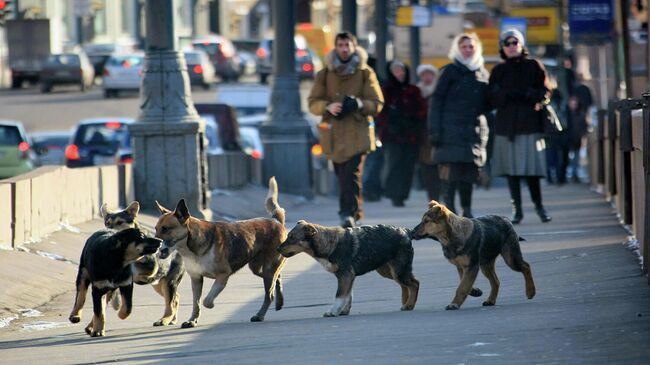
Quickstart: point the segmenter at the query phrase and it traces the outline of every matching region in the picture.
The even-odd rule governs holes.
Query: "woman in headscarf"
[[[495,66],[490,77],[490,101],[497,110],[495,126],[495,133],[492,172],[495,176],[507,176],[513,212],[511,220],[516,225],[523,219],[520,185],[520,180],[526,180],[536,212],[543,223],[551,220],[542,203],[540,180],[546,173],[545,146],[543,137],[542,108],[544,103],[548,103],[551,93],[545,70],[542,64],[536,60],[528,58],[528,53],[522,33],[515,29],[508,29],[500,35],[500,56],[505,61]]]
[[[484,67],[484,60],[482,56],[482,45],[476,34],[462,33],[454,38],[448,57],[452,62],[443,68],[433,94],[428,117],[429,131],[429,139],[434,148],[433,161],[437,165],[441,184],[441,197],[447,207],[455,213],[455,191],[459,192],[462,215],[466,217],[472,217],[471,205],[473,186],[477,179],[479,170],[485,163],[488,132],[487,123],[483,114],[488,111],[487,87],[489,74]]]

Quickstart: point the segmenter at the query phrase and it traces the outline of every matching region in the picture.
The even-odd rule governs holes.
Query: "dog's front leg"
[[[478,288],[474,288],[474,287],[470,289],[469,295],[473,297],[478,297],[482,296],[482,290]],[[459,275],[459,277],[462,281],[463,273],[463,269],[459,266],[457,266],[457,270]]]
[[[479,269],[478,265],[463,270],[463,275],[460,283],[456,291],[456,294],[451,304],[446,307],[447,310],[455,310],[460,308],[463,303],[470,292],[477,276]]]
[[[229,278],[229,274],[225,273],[219,273],[215,278],[215,280],[209,292],[203,300],[203,304],[205,307],[210,309],[214,307],[214,301],[216,298],[225,287]]]
[[[98,288],[94,286],[92,288],[93,307],[93,311],[92,328],[90,324],[86,329],[86,332],[92,337],[100,337],[105,335],[105,303],[102,297],[106,294],[107,290]]]
[[[191,280],[191,284],[193,296],[193,310],[190,319],[182,324],[181,328],[189,328],[196,327],[198,323],[198,319],[200,315],[200,308],[199,303],[202,292],[203,280],[203,276],[199,275],[196,276],[190,275]]]
[[[333,317],[341,315],[345,308],[347,310],[348,314],[351,307],[351,303],[352,287],[354,282],[355,276],[352,272],[336,272],[335,274],[337,278],[338,282],[338,287],[334,304],[332,306],[329,312],[324,313],[324,317]]]
[[[128,284],[130,285],[122,286],[119,289],[123,304],[120,308],[118,315],[119,319],[125,319],[131,314],[132,308],[133,283]]]

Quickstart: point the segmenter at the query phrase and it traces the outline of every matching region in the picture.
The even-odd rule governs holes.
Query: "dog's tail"
[[[267,211],[271,216],[277,220],[284,226],[285,224],[285,209],[281,208],[278,202],[278,187],[274,176],[269,179],[269,188],[267,196],[265,202],[265,207]]]

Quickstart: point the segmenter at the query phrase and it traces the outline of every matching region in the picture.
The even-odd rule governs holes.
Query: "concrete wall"
[[[16,248],[26,243],[38,240],[59,229],[60,223],[75,224],[90,220],[98,216],[100,206],[105,202],[111,207],[125,206],[120,202],[129,202],[133,200],[133,187],[131,167],[127,165],[71,169],[57,166],[45,166],[28,173],[10,179],[0,180],[0,248]]]

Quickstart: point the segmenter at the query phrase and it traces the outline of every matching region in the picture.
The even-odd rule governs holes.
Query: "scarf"
[[[354,73],[359,66],[360,60],[358,54],[354,53],[347,61],[343,61],[336,55],[335,55],[333,64],[337,74],[340,75],[350,75]]]
[[[433,93],[436,85],[435,81],[429,85],[425,85],[425,84],[421,82],[417,83],[417,86],[420,90],[421,94],[424,99],[428,99]]]

